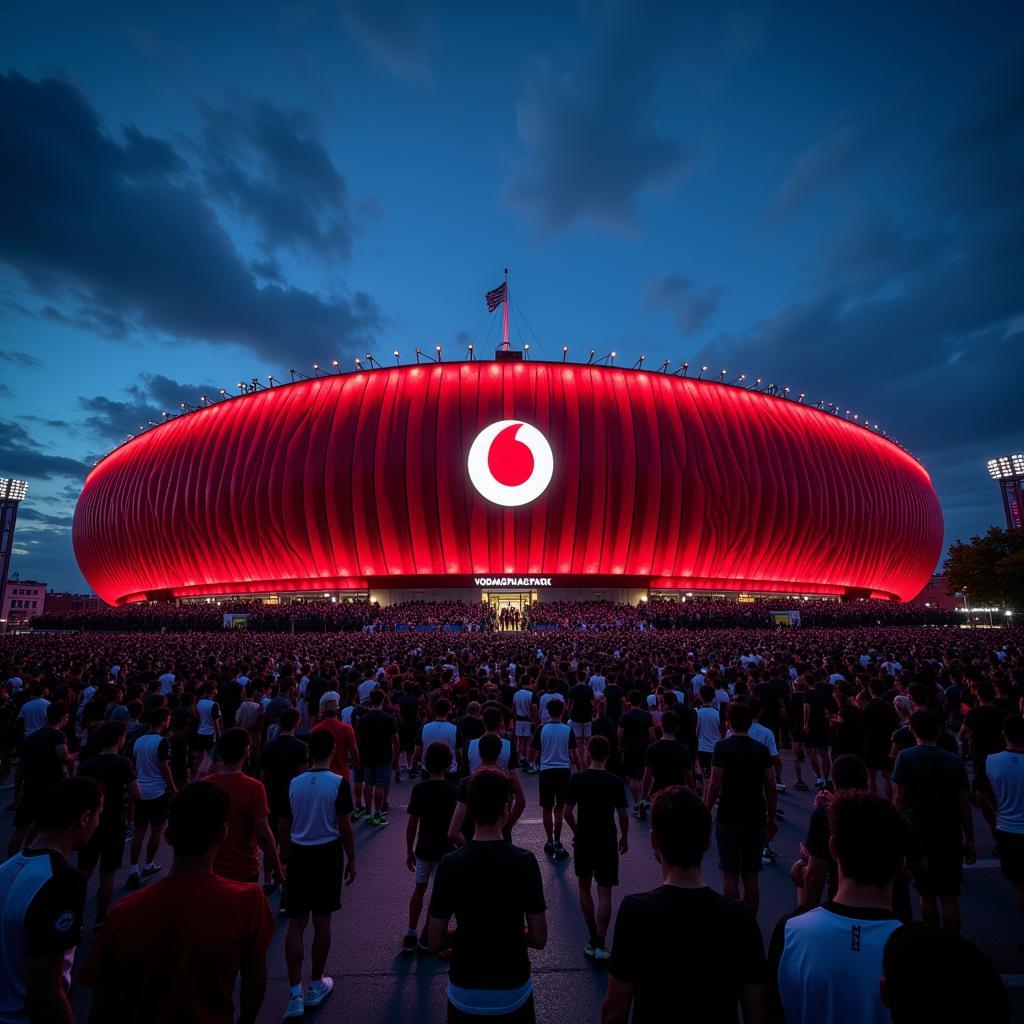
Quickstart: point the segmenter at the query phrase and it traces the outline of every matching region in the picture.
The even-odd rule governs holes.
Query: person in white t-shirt
[[[709,684],[700,688],[702,704],[697,710],[697,732],[698,744],[697,755],[700,770],[699,781],[710,777],[714,747],[723,737],[721,715],[719,709],[715,702],[715,691]]]
[[[24,723],[24,735],[26,739],[46,725],[46,711],[51,702],[46,698],[47,688],[42,685],[35,685],[33,689],[33,697],[22,706],[17,715],[17,720]]]
[[[1024,719],[1019,715],[1011,715],[1004,719],[1002,727],[1006,746],[1006,750],[988,756],[985,763],[987,780],[992,793],[979,791],[979,798],[990,805],[996,821],[995,836],[1003,875],[1015,888],[1018,912],[1024,917]]]

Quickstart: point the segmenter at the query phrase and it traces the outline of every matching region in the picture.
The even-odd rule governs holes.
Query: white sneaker
[[[311,1008],[319,1006],[331,993],[333,989],[333,979],[324,975],[319,984],[311,982],[307,989],[303,1005],[307,1008]]]
[[[285,1020],[299,1018],[304,1016],[304,1008],[303,999],[301,995],[290,996],[287,1008],[284,1017]]]

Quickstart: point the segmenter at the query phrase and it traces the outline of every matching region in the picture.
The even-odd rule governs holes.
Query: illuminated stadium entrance
[[[485,591],[482,596],[484,602],[490,606],[496,617],[500,620],[502,610],[519,612],[521,624],[532,603],[538,601],[538,593],[534,591]]]

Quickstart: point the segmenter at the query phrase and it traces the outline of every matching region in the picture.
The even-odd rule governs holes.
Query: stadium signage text
[[[474,585],[482,587],[549,587],[553,586],[551,577],[519,577],[504,576],[500,577],[474,577]]]

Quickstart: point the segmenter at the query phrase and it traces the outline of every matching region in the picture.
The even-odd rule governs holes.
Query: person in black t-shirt
[[[24,743],[22,749],[22,768],[24,780],[14,817],[14,828],[8,847],[8,857],[12,856],[20,850],[48,791],[64,778],[65,766],[74,765],[78,755],[69,751],[67,737],[64,731],[69,718],[68,706],[61,702],[53,702],[46,709],[46,725],[33,733]]]
[[[494,1019],[496,1009],[503,1024],[534,1024],[535,1018],[528,948],[543,949],[547,940],[546,908],[539,865],[534,855],[503,839],[503,828],[510,812],[510,791],[506,777],[496,769],[481,769],[470,781],[467,792],[468,806],[476,828],[473,841],[443,858],[436,872],[429,913],[429,936],[432,949],[439,950],[452,946],[449,974],[447,1024],[483,1024]],[[449,933],[448,924],[453,915],[458,925],[454,934]]]
[[[907,815],[923,847],[924,862],[916,866],[913,874],[923,920],[931,925],[940,923],[935,901],[941,905],[941,923],[955,931],[960,927],[959,897],[964,863],[973,864],[976,858],[967,773],[960,758],[937,747],[936,742],[941,728],[938,716],[926,709],[911,713],[910,726],[917,745],[900,753],[893,768],[896,807]]]
[[[680,721],[678,714],[673,711],[666,711],[662,717],[663,738],[652,743],[647,749],[643,785],[643,797],[646,802],[652,794],[661,789],[676,785],[685,785],[688,789],[694,790],[693,770],[693,755],[689,747],[677,738]]]
[[[989,756],[1005,749],[1001,725],[1009,712],[995,705],[995,689],[992,683],[984,681],[975,685],[977,704],[966,713],[960,733],[961,742],[969,749],[974,768],[973,789],[977,792],[988,793],[990,789],[986,774],[986,761]],[[994,827],[994,820],[989,820],[990,827]]]
[[[423,757],[428,778],[414,785],[410,796],[406,834],[407,846],[407,867],[415,873],[415,884],[409,906],[408,929],[403,941],[402,953],[414,953],[417,949],[417,930],[427,886],[434,871],[443,856],[454,848],[447,835],[455,808],[457,793],[455,785],[446,779],[452,753],[446,743],[436,742],[429,745]],[[419,940],[419,948],[425,952],[430,949],[425,937]]]
[[[77,867],[88,880],[98,863],[100,875],[96,898],[95,929],[99,928],[104,922],[113,894],[115,874],[122,866],[126,835],[125,824],[125,798],[127,794],[134,802],[140,799],[139,788],[131,761],[120,754],[126,743],[126,730],[124,721],[111,721],[103,724],[98,731],[100,753],[80,764],[79,775],[96,779],[104,788],[104,807],[99,826],[86,845],[78,852]]]
[[[816,776],[816,787],[823,790],[830,774],[829,743],[829,715],[835,713],[837,709],[831,694],[831,686],[827,683],[818,683],[805,690],[802,708],[805,742],[811,764]]]
[[[295,732],[301,720],[300,712],[295,708],[291,708],[281,714],[279,734],[262,747],[259,760],[260,778],[266,791],[269,811],[268,821],[281,849],[286,845],[286,837],[281,829],[281,824],[288,817],[288,793],[291,780],[309,764],[309,751],[306,743],[296,737]]]
[[[776,810],[777,797],[772,759],[766,746],[747,735],[753,719],[750,708],[746,704],[733,703],[728,706],[727,720],[733,735],[718,742],[713,753],[711,779],[704,799],[710,811],[718,800],[716,839],[723,878],[723,892],[728,897],[740,899],[740,881],[744,900],[756,915],[759,904],[758,873],[761,869],[763,848],[777,831]]]
[[[646,808],[642,795],[645,758],[648,746],[655,741],[654,721],[652,715],[644,709],[644,697],[638,689],[632,689],[629,694],[629,709],[620,716],[618,723],[618,735],[624,769],[634,804],[633,815],[639,819],[644,816]]]
[[[583,951],[586,956],[599,961],[607,960],[606,937],[611,917],[612,889],[618,885],[618,857],[628,851],[628,803],[623,779],[607,771],[607,759],[610,751],[608,741],[602,736],[593,736],[588,742],[590,767],[574,775],[570,781],[565,802],[565,820],[573,834],[574,867],[577,878],[580,904],[589,933],[589,940]],[[598,897],[596,911],[591,891],[591,883],[596,881]],[[615,824],[616,815],[621,835],[617,840]]]
[[[881,773],[886,797],[891,800],[892,796],[890,748],[892,735],[899,728],[899,718],[891,702],[885,699],[886,684],[882,679],[874,678],[869,683],[870,698],[864,705],[862,711],[864,749],[863,756],[868,772],[869,792],[877,792],[876,774]]]
[[[625,690],[618,682],[616,676],[609,676],[609,680],[603,692],[603,701],[607,717],[617,724],[622,713],[625,696]]]
[[[583,768],[588,767],[588,740],[592,734],[592,725],[594,702],[594,693],[587,680],[587,673],[582,671],[577,674],[578,681],[569,689],[567,700],[569,710],[568,715],[568,723],[575,734]]]
[[[607,990],[602,1009],[602,1024],[626,1024],[632,1010],[632,1024],[646,1024],[679,1018],[684,1004],[687,1018],[706,1024],[736,1024],[739,1005],[747,1021],[764,1019],[766,964],[763,941],[755,917],[744,903],[719,895],[704,884],[700,864],[710,844],[711,815],[699,798],[681,786],[660,791],[653,801],[651,844],[661,868],[663,885],[649,892],[624,897],[615,924]]]
[[[409,684],[395,695],[393,702],[397,711],[399,726],[399,740],[400,754],[405,754],[409,779],[419,774],[419,767],[415,763],[414,753],[419,715],[419,704],[420,688],[414,684]]]

